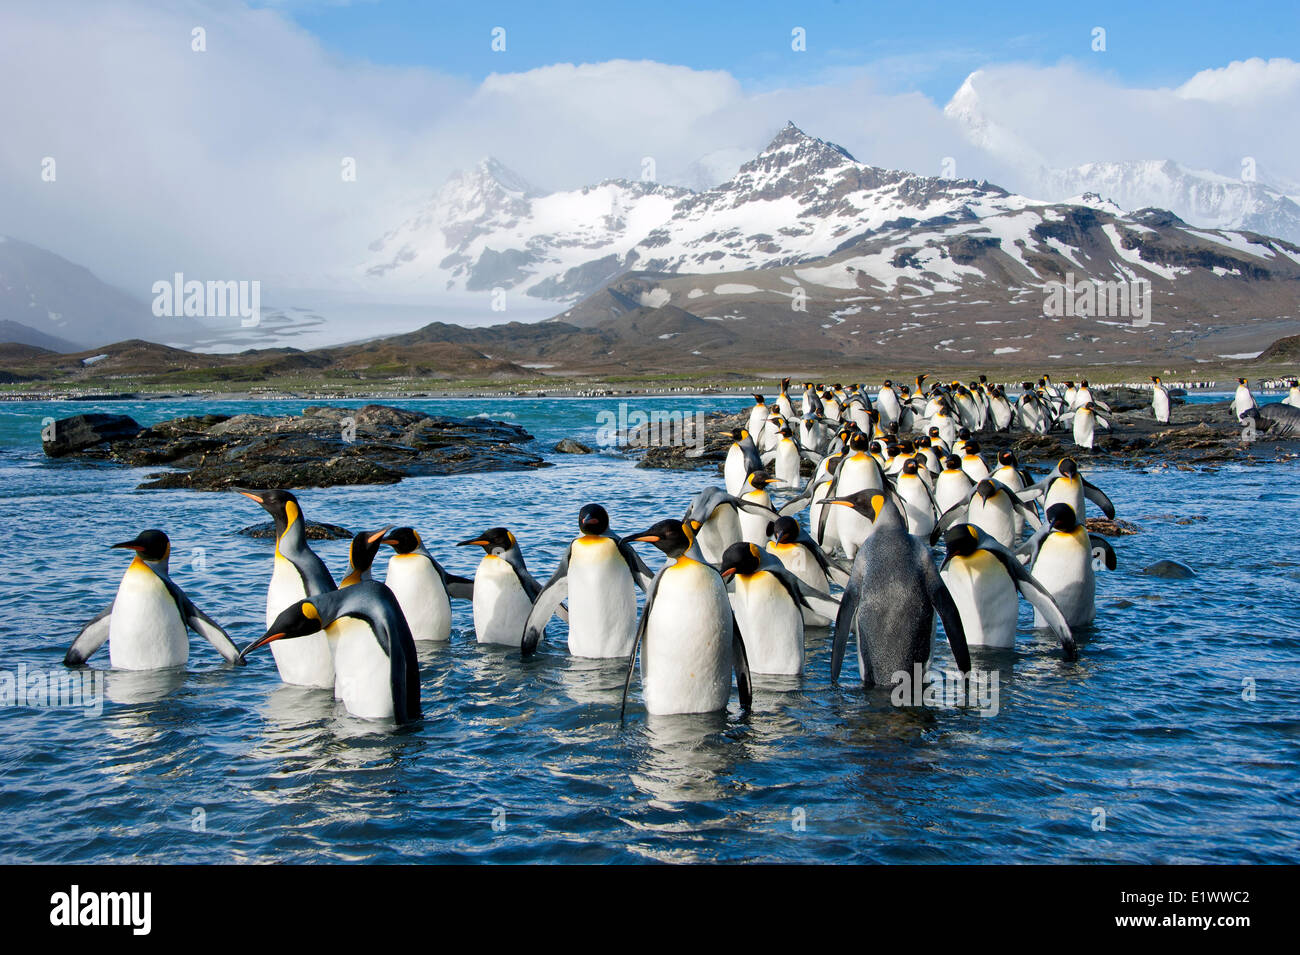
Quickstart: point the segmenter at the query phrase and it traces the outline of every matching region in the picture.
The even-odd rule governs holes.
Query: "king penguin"
[[[1096,616],[1094,556],[1100,556],[1107,569],[1114,570],[1117,565],[1115,553],[1106,539],[1098,535],[1089,534],[1069,504],[1057,503],[1047,508],[1044,526],[1018,549],[1017,554],[1025,554],[1035,578],[1053,597],[1071,628],[1089,626]],[[1036,626],[1042,626],[1042,614],[1036,611]]]
[[[188,627],[210,642],[227,662],[237,662],[239,654],[226,632],[208,616],[201,612],[168,575],[170,544],[168,536],[159,529],[144,530],[132,540],[110,546],[133,551],[135,555],[124,574],[113,602],[83,627],[66,654],[64,663],[72,667],[85,663],[108,640],[111,667],[124,670],[147,670],[180,667],[187,663],[189,648]]]
[[[1067,659],[1075,657],[1075,647],[1068,623],[1050,593],[1032,576],[1009,550],[972,524],[959,524],[950,528],[945,535],[946,557],[940,568],[940,574],[959,610],[968,646],[981,646],[996,649],[1009,649],[1014,647],[1018,614],[1017,590],[1025,597],[1060,640]]]
[[[348,572],[339,584],[340,588],[353,585],[372,578],[371,573],[374,560],[378,553],[384,538],[393,525],[389,525],[377,531],[357,533],[349,546],[349,565]]]
[[[1039,496],[1043,498],[1043,511],[1057,503],[1068,503],[1076,515],[1084,515],[1085,500],[1090,500],[1100,508],[1106,517],[1113,520],[1116,515],[1115,507],[1106,494],[1079,473],[1077,463],[1073,458],[1067,457],[1061,459],[1051,473],[1038,482],[1017,493],[1021,500],[1031,500]]]
[[[246,646],[239,656],[241,660],[250,652],[264,645],[319,635],[334,645],[336,674],[335,695],[352,715],[365,719],[407,722],[422,717],[417,654],[411,633],[395,596],[382,584],[368,579],[348,587],[301,600],[280,613],[264,635]]]
[[[1159,423],[1166,424],[1170,423],[1170,408],[1171,404],[1169,392],[1162,382],[1161,377],[1152,375],[1151,379],[1152,383],[1152,407],[1155,420]]]
[[[609,514],[600,504],[587,504],[580,511],[578,519],[580,535],[572,541],[557,569],[535,599],[522,634],[521,651],[524,655],[532,654],[540,641],[547,623],[567,595],[569,623],[568,647],[571,655],[588,658],[609,658],[626,657],[634,643],[636,628],[636,586],[646,591],[652,580],[651,572],[630,546],[609,530]]]
[[[511,531],[503,527],[494,527],[471,539],[461,542],[456,546],[482,546],[484,555],[476,571],[473,587],[473,616],[477,642],[519,647],[526,624],[541,586],[528,571],[516,538]]]
[[[392,530],[383,538],[382,543],[391,546],[395,552],[388,562],[384,583],[396,597],[415,641],[449,641],[452,617],[450,598],[473,599],[473,581],[448,573],[426,548],[419,533],[411,527],[399,527]]]
[[[733,442],[730,446],[724,462],[724,485],[728,494],[739,496],[743,491],[746,478],[750,472],[763,469],[762,461],[750,431],[743,429],[733,429],[732,434]]]
[[[798,580],[778,560],[751,543],[739,542],[729,547],[722,561],[721,574],[724,581],[729,581],[730,601],[737,622],[746,639],[745,649],[750,669],[753,673],[784,675],[801,675],[804,669],[804,611],[821,613],[828,616],[838,608],[824,594],[818,606],[814,606]]]
[[[734,673],[741,706],[748,710],[752,701],[751,679],[743,639],[719,571],[705,562],[687,526],[676,520],[665,520],[626,538],[630,542],[651,543],[669,558],[669,562],[656,574],[649,589],[629,658],[621,710],[625,711],[627,696],[640,647],[643,698],[648,713],[655,715],[717,712],[726,708]]]
[[[269,627],[283,610],[306,597],[313,597],[336,589],[336,585],[326,566],[307,544],[304,517],[297,499],[291,492],[282,490],[250,491],[241,490],[240,493],[262,506],[272,517],[275,523],[276,543],[266,607],[266,622]],[[333,662],[328,641],[322,634],[316,633],[285,644],[273,644],[272,651],[282,681],[290,684],[321,688],[333,687],[335,683]]]
[[[835,504],[852,508],[870,521],[872,530],[858,550],[835,622],[831,667],[832,682],[838,679],[849,637],[856,637],[860,677],[864,685],[890,685],[902,677],[911,679],[914,667],[927,665],[936,629],[935,612],[942,620],[957,666],[968,673],[970,662],[960,615],[925,542],[908,534],[904,518],[883,493],[859,492],[850,498],[834,498]]]

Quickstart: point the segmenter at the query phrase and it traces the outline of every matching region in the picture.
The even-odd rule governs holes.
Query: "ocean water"
[[[1300,661],[1296,626],[1300,580],[1300,474],[1294,464],[1191,470],[1094,469],[1090,475],[1143,532],[1113,540],[1120,568],[1099,578],[1099,618],[1072,664],[1032,631],[1026,607],[1015,652],[974,654],[976,667],[998,678],[997,713],[975,707],[895,708],[886,692],[861,689],[851,660],[838,687],[829,683],[829,634],[811,629],[807,674],[801,681],[758,681],[752,713],[647,719],[635,684],[626,722],[617,713],[625,665],[569,659],[558,620],[534,658],[474,643],[468,604],[456,601],[452,643],[420,650],[425,720],[400,729],[350,718],[326,693],[281,686],[269,652],[234,670],[196,636],[186,672],[111,673],[105,649],[91,661],[105,679],[100,707],[0,706],[0,862],[766,861],[771,862],[1293,862],[1300,843]],[[241,644],[261,634],[272,543],[235,534],[265,514],[237,494],[134,490],[148,472],[46,461],[38,446],[42,418],[99,410],[130,414],[144,425],[188,412],[295,411],[312,402],[169,402],[0,404],[0,550],[7,566],[0,592],[0,678],[38,680],[62,672],[61,657],[82,624],[111,600],[129,557],[106,546],[155,525],[173,537],[172,577]],[[514,529],[533,574],[547,578],[567,543],[582,503],[604,502],[621,533],[679,513],[709,475],[636,469],[622,455],[549,456],[556,466],[531,473],[412,479],[395,486],[303,490],[306,515],[356,530],[409,522],[451,571],[471,575],[479,555],[451,544],[497,523]],[[483,413],[528,427],[546,452],[561,436],[594,442],[600,410],[617,410],[617,399],[496,399],[401,401],[457,416]],[[633,399],[631,409],[740,409],[744,398]],[[1140,572],[1164,557],[1191,565],[1195,579],[1166,581]],[[313,545],[341,577],[346,541]],[[941,636],[931,663],[953,668]]]

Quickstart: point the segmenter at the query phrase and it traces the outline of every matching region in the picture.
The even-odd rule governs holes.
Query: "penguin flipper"
[[[568,584],[567,575],[570,551],[566,551],[565,557],[550,580],[535,597],[521,637],[521,653],[526,656],[534,652],[543,635],[546,624],[558,610],[561,603],[568,594]]]
[[[732,630],[733,668],[736,681],[739,700],[743,710],[748,711],[752,705],[752,679],[742,634],[738,621],[733,612],[732,617]]]
[[[1088,534],[1090,544],[1094,550],[1099,549],[1103,551],[1104,565],[1109,570],[1115,570],[1117,567],[1117,559],[1114,550],[1108,541],[1102,536],[1095,534]]]
[[[649,587],[653,580],[653,574],[638,553],[626,542],[620,538],[614,537],[620,554],[628,565],[629,569],[632,574],[634,582],[643,592],[647,592]]]
[[[243,662],[239,658],[239,650],[223,628],[191,603],[187,601],[185,609],[185,621],[188,627],[206,639],[221,655],[226,662],[242,666]]]
[[[1068,623],[1051,593],[1006,549],[999,546],[986,548],[1003,563],[1019,591],[1025,598],[1042,616],[1050,628],[1060,640],[1066,660],[1077,659],[1077,648]]]
[[[472,579],[448,573],[444,575],[444,586],[450,598],[472,600],[474,583]]]
[[[109,635],[114,600],[102,611],[88,622],[82,629],[65,655],[64,664],[70,667],[83,664],[105,643]]]
[[[971,667],[969,651],[959,610],[948,589],[939,576],[931,560],[926,577],[933,577],[931,591],[931,600],[940,618],[956,663],[963,674],[969,672]]]
[[[855,624],[855,616],[858,608],[859,598],[857,586],[851,578],[842,595],[838,612],[835,618],[831,665],[831,683],[837,682],[842,664],[849,635]]]
[[[661,570],[654,578],[647,592],[646,602],[640,618],[634,639],[634,643],[628,659],[627,670],[620,705],[620,721],[624,720],[626,707],[627,697],[635,668],[636,658],[645,633],[648,621],[657,591],[657,586],[663,571]]]
[[[1113,504],[1107,495],[1096,486],[1083,479],[1083,489],[1085,498],[1091,501],[1099,506],[1107,518],[1114,520],[1116,512]]]
[[[941,515],[930,535],[929,542],[931,546],[935,546],[948,528],[964,516],[967,512],[970,499],[969,494],[966,499],[953,504],[948,510]]]

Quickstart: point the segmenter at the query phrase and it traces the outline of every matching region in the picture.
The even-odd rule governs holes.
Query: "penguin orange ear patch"
[[[304,616],[310,619],[316,620],[320,619],[319,613],[313,604],[309,602],[304,602],[301,607],[301,610]]]

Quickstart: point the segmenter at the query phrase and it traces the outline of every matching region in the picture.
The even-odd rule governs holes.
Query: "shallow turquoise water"
[[[798,684],[760,684],[752,714],[648,719],[634,701],[626,724],[617,721],[623,666],[569,659],[558,623],[534,660],[473,643],[468,606],[458,601],[452,645],[421,651],[425,721],[394,733],[346,716],[328,696],[279,685],[269,653],[234,671],[197,639],[185,674],[109,674],[101,715],[56,708],[0,706],[0,861],[634,861],[638,860],[1292,862],[1300,842],[1300,667],[1295,626],[1300,575],[1300,489],[1294,463],[1203,472],[1096,470],[1092,475],[1143,533],[1114,540],[1121,567],[1100,579],[1099,622],[1072,665],[1026,628],[1015,654],[977,656],[976,665],[999,675],[999,711],[894,708],[885,694],[828,681],[828,636],[811,631],[808,675]],[[126,559],[105,546],[156,525],[173,537],[173,577],[241,643],[260,634],[272,543],[233,534],[265,515],[235,494],[133,490],[147,472],[46,462],[38,447],[41,418],[98,410],[130,414],[144,424],[185,413],[297,409],[312,402],[166,402],[0,404],[0,546],[9,571],[0,590],[0,671],[54,672],[78,627],[112,598]],[[416,525],[451,571],[471,574],[476,556],[447,545],[495,523],[512,526],[537,577],[548,576],[568,539],[580,504],[601,500],[622,532],[680,512],[707,475],[641,470],[613,455],[549,457],[557,465],[534,473],[415,479],[390,487],[307,490],[300,495],[308,516],[358,529],[396,522]],[[562,436],[593,442],[601,409],[617,409],[617,399],[406,401],[448,414],[487,413],[528,427],[544,451]],[[630,401],[633,409],[743,408],[743,398],[659,398]],[[1199,573],[1192,581],[1143,577],[1141,568],[1163,557],[1184,561]],[[337,575],[345,563],[345,541],[316,545]],[[942,639],[934,663],[952,665]]]

